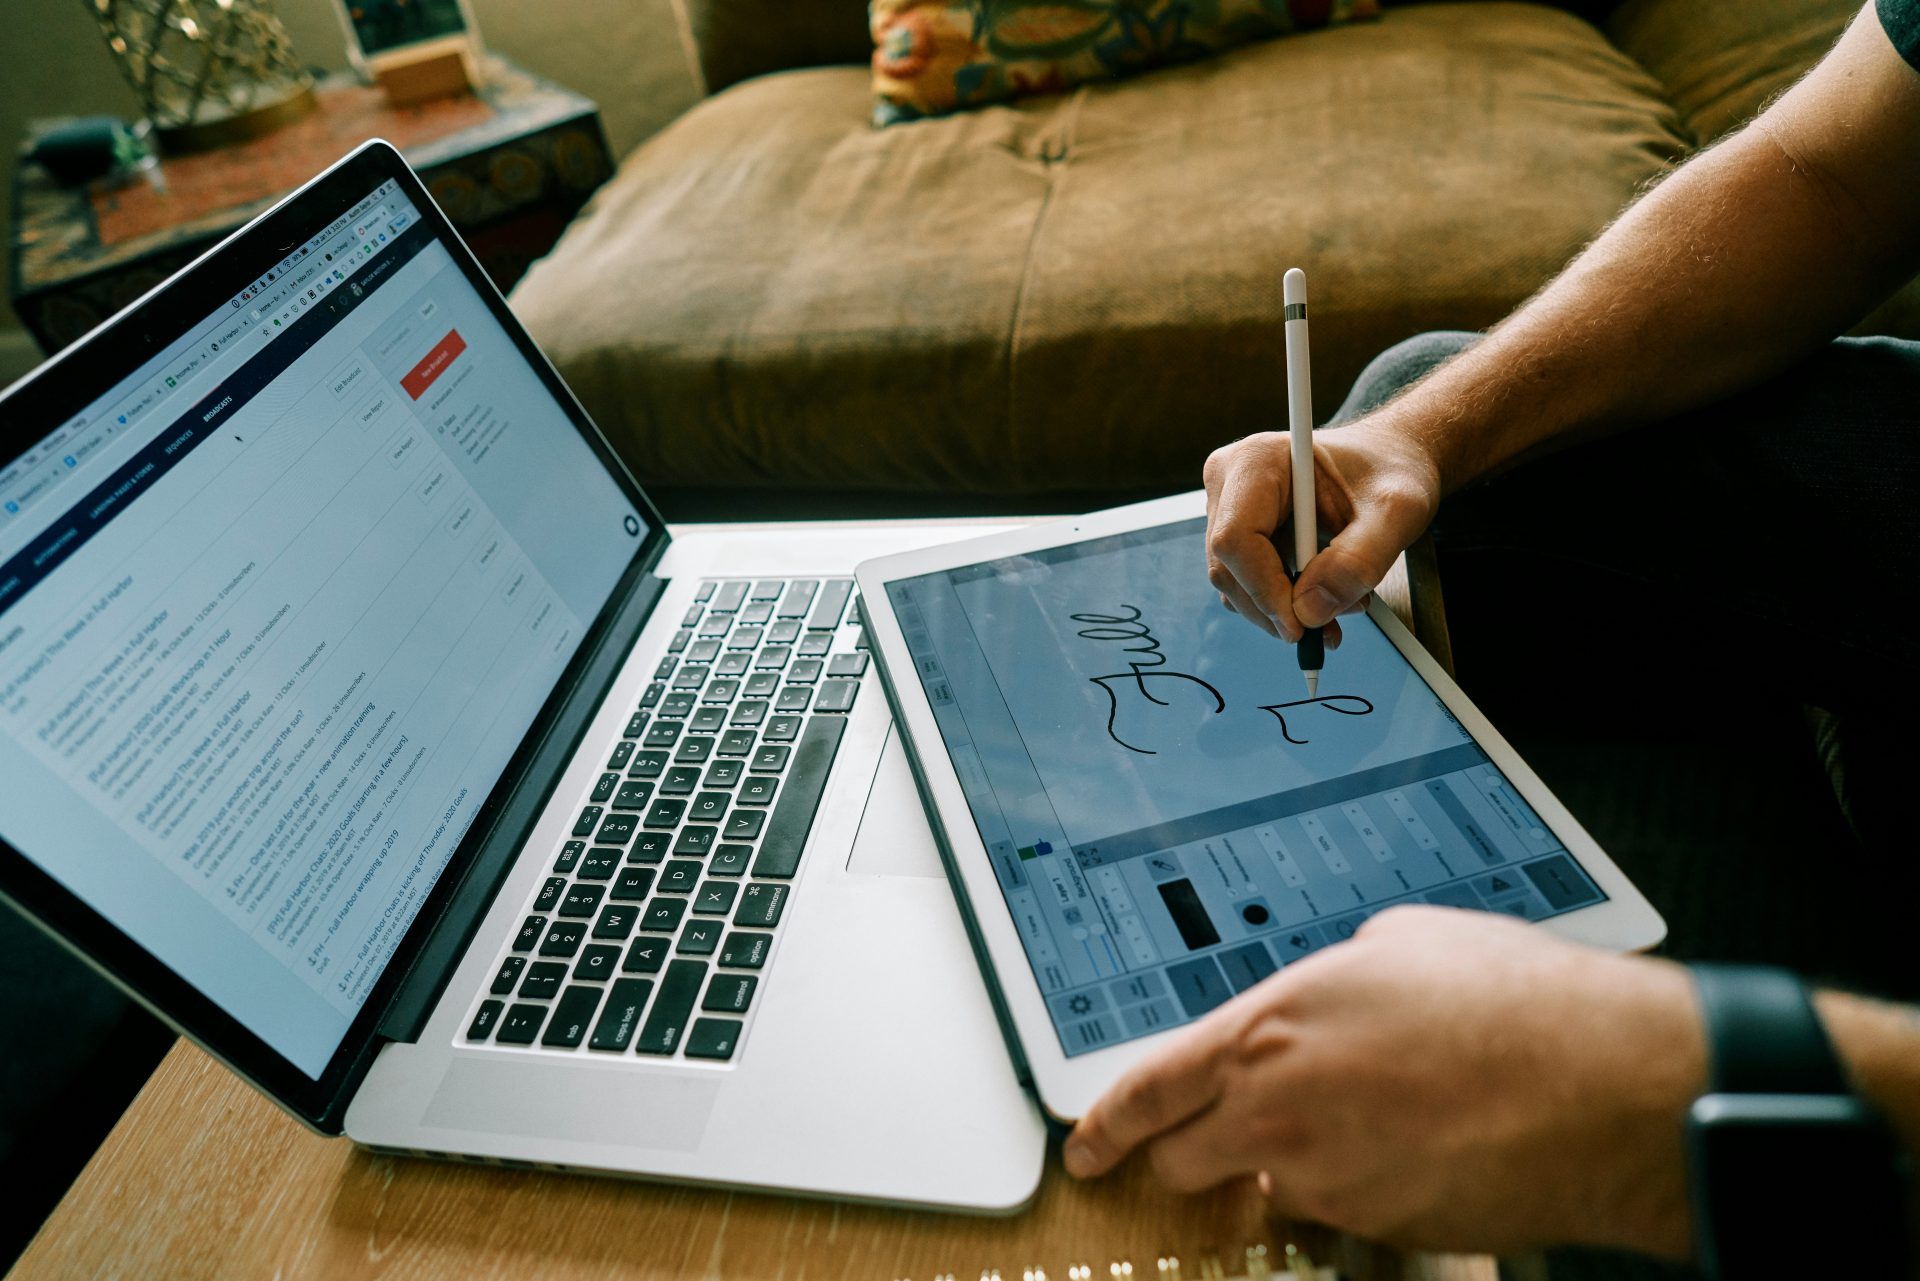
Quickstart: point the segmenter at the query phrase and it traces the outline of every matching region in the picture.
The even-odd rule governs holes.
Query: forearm
[[[1910,135],[1920,134],[1920,80],[1893,52],[1872,14],[1866,14],[1821,67],[1747,129],[1685,165],[1628,210],[1559,277],[1478,344],[1387,408],[1385,422],[1423,441],[1437,462],[1447,492],[1524,456],[1586,436],[1653,422],[1756,382],[1844,330],[1920,267],[1920,242],[1910,220],[1920,209],[1905,170],[1897,185],[1875,175],[1876,164],[1920,160]]]
[[[1883,1113],[1895,1130],[1907,1151],[1920,1158],[1920,1009],[1884,1003],[1842,993],[1822,992],[1816,998],[1817,1008],[1858,1089]]]

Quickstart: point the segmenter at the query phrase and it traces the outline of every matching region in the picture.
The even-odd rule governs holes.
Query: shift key
[[[647,1054],[670,1055],[678,1048],[699,998],[708,966],[703,961],[675,960],[668,965],[657,996],[635,1047],[638,1052]]]

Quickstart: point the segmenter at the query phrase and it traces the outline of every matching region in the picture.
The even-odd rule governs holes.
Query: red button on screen
[[[457,331],[450,330],[416,366],[400,380],[412,399],[418,400],[439,376],[467,347]]]

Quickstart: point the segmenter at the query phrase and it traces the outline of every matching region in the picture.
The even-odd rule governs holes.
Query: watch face
[[[367,55],[378,54],[401,46],[461,33],[465,30],[465,22],[457,0],[349,0],[348,13],[363,51]]]
[[[1884,1122],[1860,1100],[1850,1095],[1715,1095],[1696,1100],[1688,1120],[1688,1143],[1695,1239],[1701,1265],[1709,1277],[1730,1281],[1789,1275],[1788,1258],[1811,1225],[1818,1225],[1823,1272],[1837,1276],[1904,1276],[1907,1240],[1904,1162]],[[1829,1242],[1857,1261],[1855,1268],[1829,1268]]]

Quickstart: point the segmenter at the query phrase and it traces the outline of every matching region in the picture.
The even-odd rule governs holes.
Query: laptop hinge
[[[648,572],[640,577],[511,790],[498,816],[480,840],[478,851],[430,932],[375,1031],[378,1036],[395,1041],[415,1041],[549,799],[553,787],[566,768],[668,582]]]

